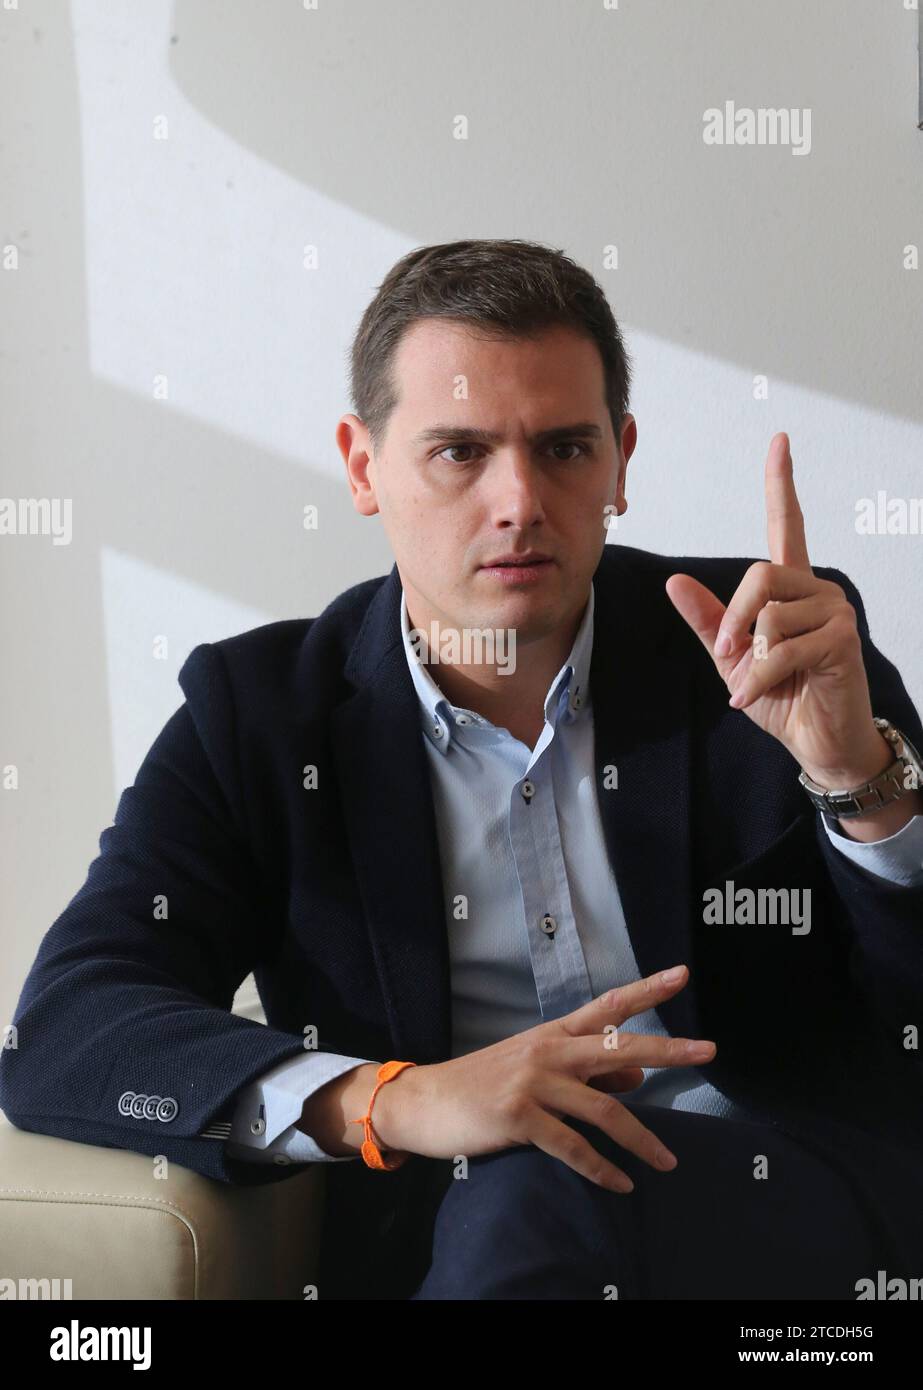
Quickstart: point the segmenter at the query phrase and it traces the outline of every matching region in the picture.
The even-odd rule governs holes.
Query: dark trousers
[[[876,1160],[875,1193],[869,1194],[828,1160],[773,1126],[628,1103],[628,1107],[677,1155],[678,1167],[667,1173],[656,1171],[614,1143],[598,1128],[569,1118],[565,1121],[629,1174],[636,1187],[626,1195],[605,1190],[530,1144],[470,1159],[467,1178],[454,1179],[451,1160],[432,1161],[426,1212],[420,1215],[431,1233],[432,1265],[411,1299],[827,1299],[856,1300],[858,1279],[876,1280],[878,1270],[907,1279],[923,1277],[923,1222],[919,1216],[923,1160],[911,1151],[882,1145]],[[906,1238],[908,1220],[919,1233],[901,1251],[917,1251],[914,1268],[895,1267],[900,1261],[874,1211],[883,1201]]]

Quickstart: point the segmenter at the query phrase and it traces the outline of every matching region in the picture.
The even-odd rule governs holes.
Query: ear
[[[369,475],[369,468],[373,458],[370,436],[367,428],[358,416],[351,413],[343,416],[338,423],[335,436],[337,444],[343,457],[355,509],[362,514],[369,516],[377,514],[379,510],[374,487],[374,481]]]
[[[629,413],[623,419],[621,429],[620,447],[624,462],[624,467],[627,468],[628,461],[633,453],[637,443],[637,423],[634,416]]]
[[[620,442],[620,457],[615,494],[615,505],[618,516],[622,515],[629,509],[625,493],[626,479],[628,462],[634,450],[637,440],[637,428],[634,416],[626,415],[622,423]]]

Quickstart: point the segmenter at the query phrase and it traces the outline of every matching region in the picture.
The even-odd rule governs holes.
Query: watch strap
[[[853,788],[832,790],[822,787],[801,771],[799,781],[818,810],[840,819],[866,815],[904,796],[919,786],[923,771],[918,754],[904,734],[887,720],[875,716],[875,725],[895,751],[894,760],[872,779]],[[908,768],[912,770],[913,776],[907,777]]]

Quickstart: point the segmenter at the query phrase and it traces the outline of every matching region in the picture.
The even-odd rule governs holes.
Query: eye
[[[579,450],[581,454],[586,454],[588,451],[587,447],[577,441],[560,441],[552,446],[553,449],[565,448],[569,448],[573,447]],[[566,459],[560,461],[572,461],[572,459]]]
[[[443,458],[446,454],[460,450],[476,451],[477,446],[470,444],[447,445],[435,456],[449,463],[454,463],[460,466],[473,461],[470,457],[461,459],[455,458]],[[585,455],[589,453],[589,447],[575,440],[573,441],[560,441],[550,446],[552,450],[575,448],[579,454],[563,458],[558,457],[558,461],[565,462],[573,461],[578,455]]]
[[[445,453],[457,450],[472,450],[476,446],[469,444],[459,444],[447,446],[436,455],[441,459]],[[462,464],[472,461],[469,459],[445,459],[445,462]]]

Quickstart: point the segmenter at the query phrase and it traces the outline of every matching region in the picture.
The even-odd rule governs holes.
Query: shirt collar
[[[474,723],[491,727],[489,721],[473,711],[452,705],[420,660],[410,640],[410,623],[405,594],[402,587],[400,611],[402,637],[405,654],[424,720],[424,729],[431,743],[445,753],[448,749],[456,727]],[[544,704],[545,719],[554,727],[559,717],[569,724],[586,708],[594,626],[595,588],[591,582],[589,597],[570,654],[549,687]]]

